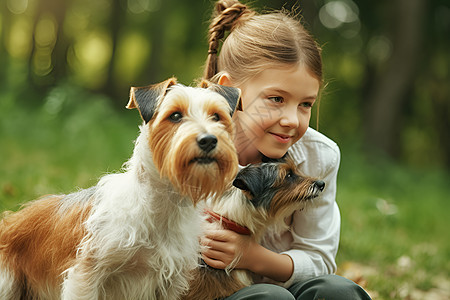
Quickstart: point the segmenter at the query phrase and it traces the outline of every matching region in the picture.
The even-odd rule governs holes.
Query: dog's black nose
[[[325,182],[321,180],[316,180],[314,183],[314,184],[320,191],[324,191],[323,190],[325,186]]]
[[[207,153],[214,149],[216,147],[217,143],[217,138],[215,135],[209,134],[202,134],[197,137],[197,143],[200,148],[201,149],[205,152]]]

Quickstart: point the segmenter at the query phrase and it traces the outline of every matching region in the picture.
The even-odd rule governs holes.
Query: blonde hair
[[[219,0],[216,4],[209,30],[209,49],[204,74],[204,79],[216,80],[224,72],[228,73],[234,85],[238,86],[267,68],[283,65],[292,65],[303,63],[316,78],[322,83],[322,68],[321,49],[312,37],[303,26],[296,16],[284,10],[265,14],[258,14],[247,6],[236,0]],[[218,56],[219,42],[224,38],[227,31],[231,31],[225,39]]]

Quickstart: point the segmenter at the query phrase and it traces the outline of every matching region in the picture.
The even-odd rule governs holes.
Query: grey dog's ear
[[[231,113],[230,111],[231,116],[232,116],[240,100],[241,96],[241,89],[232,87],[216,84],[206,80],[202,80],[200,84],[201,89],[202,88],[206,88],[218,93],[225,98],[229,105],[231,109]]]
[[[127,109],[131,109],[136,108],[138,109],[142,119],[147,123],[151,120],[155,112],[157,105],[158,100],[160,96],[164,96],[166,94],[169,87],[177,83],[177,79],[173,77],[162,82],[158,84],[141,87],[131,87],[130,92],[130,96],[129,101],[126,107]]]
[[[233,182],[233,186],[251,195],[252,196],[246,198],[256,207],[260,207],[269,208],[274,195],[279,190],[273,187],[278,178],[278,164],[274,163],[263,163],[261,164],[257,164],[249,165],[239,171]]]
[[[261,168],[256,165],[250,165],[239,171],[234,180],[232,184],[236,187],[244,191],[246,191],[255,196],[259,195],[264,188],[265,188],[262,173]]]

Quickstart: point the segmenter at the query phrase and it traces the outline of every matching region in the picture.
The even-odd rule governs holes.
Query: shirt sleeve
[[[324,142],[313,140],[305,140],[301,146],[305,158],[299,165],[300,170],[308,176],[317,177],[326,183],[325,189],[319,197],[313,200],[312,205],[301,211],[297,211],[293,214],[291,227],[289,231],[281,234],[277,237],[272,237],[267,247],[277,252],[291,256],[294,266],[293,274],[290,279],[283,283],[277,283],[287,288],[294,283],[317,276],[334,273],[337,269],[335,259],[339,243],[340,233],[340,213],[336,201],[336,193],[337,177],[340,161],[340,152],[338,146],[330,140]]]

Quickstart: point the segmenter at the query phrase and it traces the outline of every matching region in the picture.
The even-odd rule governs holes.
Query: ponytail
[[[224,38],[226,31],[231,31],[242,22],[245,18],[249,18],[254,15],[254,12],[250,10],[247,6],[235,0],[219,0],[216,4],[213,18],[209,27],[208,38],[209,45],[208,52],[208,56],[206,62],[204,74],[204,79],[211,79],[218,71],[218,52],[220,40]]]

